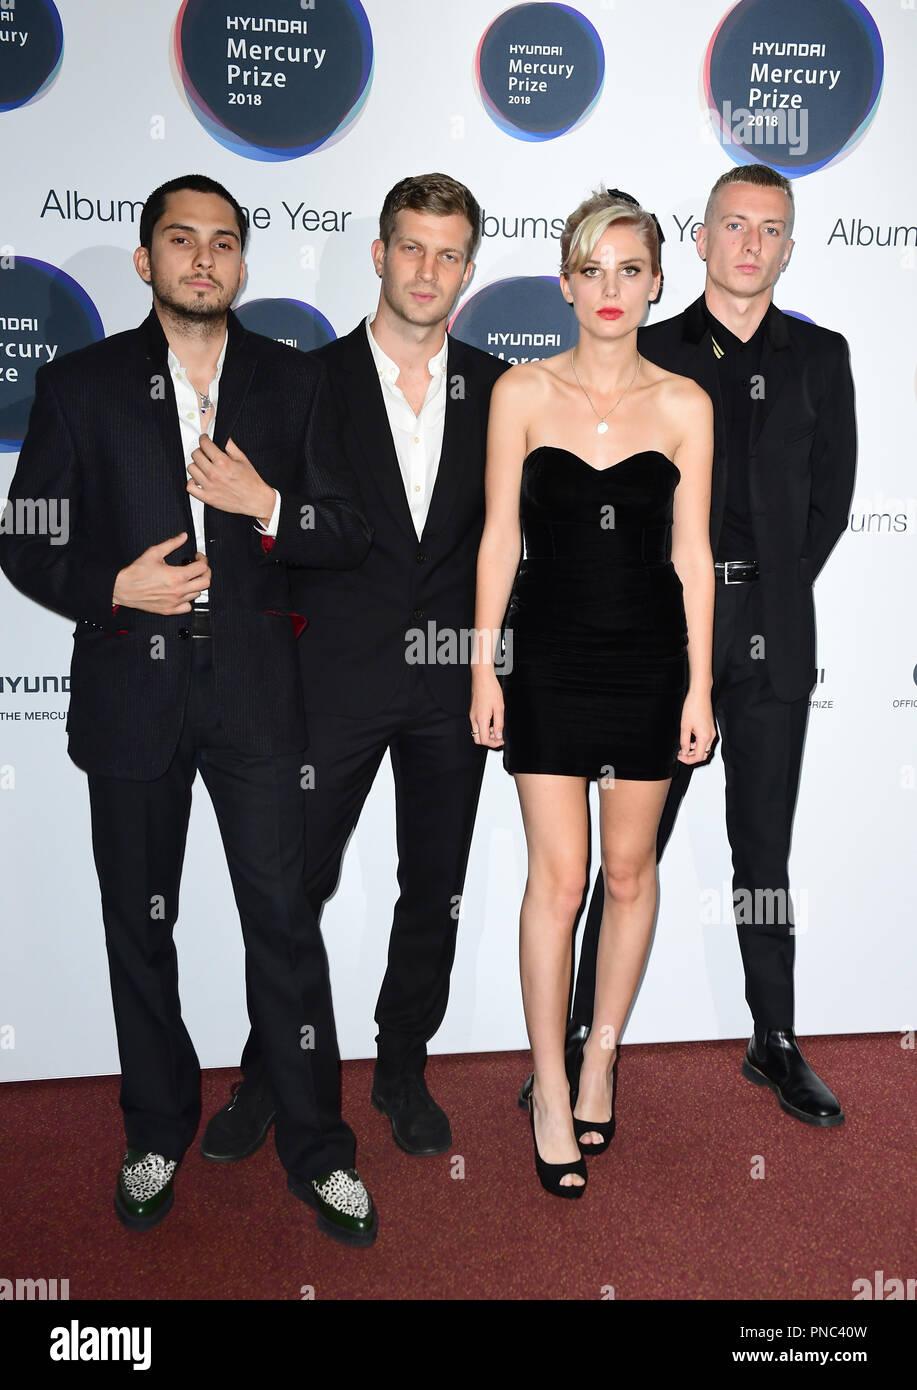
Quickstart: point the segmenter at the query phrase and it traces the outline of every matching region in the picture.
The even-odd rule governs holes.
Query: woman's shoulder
[[[539,396],[554,389],[559,378],[559,364],[569,355],[565,353],[551,357],[513,365],[510,369],[502,374],[494,386],[494,393],[499,392],[504,399],[520,399]]]
[[[671,372],[643,358],[644,381],[647,385],[656,388],[661,403],[674,409],[704,411],[712,406],[708,393],[692,378]]]

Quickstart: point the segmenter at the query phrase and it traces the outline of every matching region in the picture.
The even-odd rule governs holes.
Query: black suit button
[[[183,627],[178,630],[178,637],[186,640],[191,637],[191,629],[187,627]]]
[[[424,563],[427,558],[426,553],[421,550],[416,553],[415,559],[419,563]]]
[[[414,607],[413,614],[414,618],[419,619],[423,618],[424,614],[424,609],[421,607]]]

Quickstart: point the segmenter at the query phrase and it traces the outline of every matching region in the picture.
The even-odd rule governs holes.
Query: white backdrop
[[[108,334],[136,324],[149,310],[149,294],[131,267],[136,225],[44,212],[52,189],[63,206],[67,189],[93,201],[142,200],[159,182],[194,169],[223,181],[247,208],[268,208],[272,225],[251,234],[248,283],[239,300],[286,296],[317,306],[341,335],[374,305],[378,287],[368,254],[384,192],[403,175],[441,169],[468,183],[491,218],[562,218],[601,180],[631,191],[657,213],[665,231],[663,303],[653,316],[668,317],[700,293],[704,275],[688,230],[729,158],[711,132],[701,91],[705,51],[728,6],[725,0],[622,0],[578,5],[600,36],[607,66],[601,98],[581,125],[559,138],[526,143],[499,129],[479,98],[473,70],[478,41],[502,8],[491,0],[363,0],[374,44],[374,69],[365,106],[342,138],[300,158],[270,163],[231,152],[205,131],[185,99],[170,47],[178,0],[112,6],[107,0],[57,0],[65,36],[61,71],[39,100],[0,114],[4,159],[0,243],[67,272],[87,291]],[[912,111],[917,14],[898,0],[871,0],[885,55],[884,87],[872,125],[846,158],[796,181],[796,246],[775,301],[848,336],[862,439],[852,521],[817,585],[820,680],[813,697],[791,866],[797,905],[797,1027],[800,1034],[901,1030],[914,1026],[917,647],[914,595],[916,514],[913,441],[915,241]],[[0,580],[0,804],[3,878],[0,1079],[114,1073],[118,1067],[84,777],[66,758],[65,693],[30,694],[8,677],[67,673],[73,625],[43,611]],[[723,770],[719,761],[697,774],[661,869],[661,907],[652,955],[626,1036],[633,1042],[741,1036],[750,1027],[731,908],[731,865],[723,825]],[[514,783],[491,754],[469,863],[449,1010],[432,1052],[516,1049],[526,1045],[518,980],[516,925],[527,865]],[[204,1066],[234,1065],[246,1030],[240,931],[209,801],[197,785],[177,929],[185,1016]],[[323,917],[343,1056],[373,1055],[373,1015],[396,892],[392,780],[386,759],[347,852],[340,884]],[[467,297],[504,276],[556,274],[559,243],[549,235],[486,236]],[[351,212],[343,231],[293,231],[284,204]],[[836,231],[839,218],[882,230],[872,244]],[[289,13],[289,2],[238,5],[239,15]],[[909,225],[911,234],[884,248],[885,229]],[[0,497],[16,463],[0,454]],[[43,709],[56,719],[25,719]]]

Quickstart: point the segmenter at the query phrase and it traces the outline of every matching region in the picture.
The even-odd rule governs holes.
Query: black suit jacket
[[[477,554],[484,521],[485,442],[491,388],[508,364],[449,336],[447,358],[447,396],[442,449],[427,519],[419,541],[411,516],[375,365],[363,321],[351,333],[311,354],[325,367],[338,416],[342,449],[353,471],[374,533],[372,548],[359,566],[350,570],[314,569],[291,574],[295,605],[309,620],[300,648],[307,709],[364,718],[389,702],[404,677],[409,632],[420,629],[426,641],[430,623],[436,633],[473,629]],[[423,666],[431,692],[443,710],[466,715],[470,704],[470,666],[465,662],[434,662]]]
[[[150,546],[186,530],[189,539],[169,562],[188,563],[196,551],[183,449],[164,333],[154,311],[140,327],[72,353],[38,371],[29,427],[9,493],[14,525],[17,499],[65,499],[69,508],[67,544],[53,545],[47,536],[17,531],[0,537],[0,567],[31,598],[76,620],[68,726],[70,755],[89,773],[142,780],[159,777],[172,758],[180,734],[191,671],[190,615],[162,616],[122,607],[113,613],[112,594],[117,573]],[[328,570],[361,562],[372,541],[353,480],[335,456],[323,368],[298,351],[246,331],[230,312],[214,436],[221,447],[230,436],[282,498],[278,537],[269,548],[249,517],[206,508],[206,548],[211,567],[212,644],[219,712],[226,734],[237,750],[254,755],[279,755],[305,747],[306,733],[287,566],[320,565]]]
[[[772,305],[768,308],[760,368],[764,394],[755,407],[748,461],[752,527],[757,547],[762,598],[766,620],[765,652],[772,689],[778,698],[787,702],[804,697],[816,681],[815,628],[812,584],[848,521],[855,472],[856,430],[853,387],[846,340],[839,334],[786,315]],[[681,314],[639,331],[639,351],[662,368],[694,379],[709,393],[714,405],[714,450],[710,532],[714,554],[722,527],[728,465],[724,412],[703,295]]]

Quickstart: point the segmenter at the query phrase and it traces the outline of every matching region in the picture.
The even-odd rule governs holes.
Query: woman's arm
[[[492,390],[488,425],[485,482],[485,522],[478,553],[475,616],[475,662],[472,667],[472,697],[470,717],[475,740],[485,747],[498,748],[503,742],[503,695],[494,670],[494,642],[504,617],[521,555],[522,543],[519,514],[522,467],[526,450],[526,421],[530,390],[530,368],[512,368],[498,379]]]
[[[672,562],[682,583],[688,636],[689,685],[682,716],[680,760],[689,764],[705,760],[716,733],[711,707],[714,570],[709,538],[713,439],[712,403],[706,393],[693,382],[682,378],[673,394],[681,438],[673,458],[682,476],[673,501]]]

